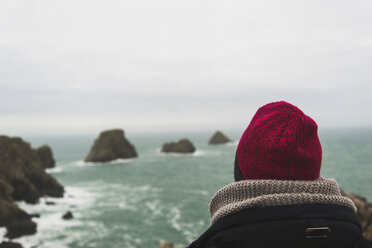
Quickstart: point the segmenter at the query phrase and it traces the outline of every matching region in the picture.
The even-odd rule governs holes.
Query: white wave
[[[232,141],[225,144],[228,146],[237,146],[239,143],[239,141]]]
[[[134,160],[132,159],[118,159],[114,160],[106,162],[86,162],[82,160],[74,162],[74,165],[77,166],[99,166],[112,165],[119,164],[130,163]]]
[[[124,239],[124,243],[122,247],[126,247],[131,248],[139,247],[139,246],[142,242],[142,240],[138,238],[132,237],[132,236],[128,234],[125,234],[123,235]]]
[[[135,206],[129,204],[129,202],[124,200],[125,201],[121,201],[118,205],[119,208],[125,210],[129,210],[134,212],[138,212],[138,208]]]
[[[154,200],[156,201],[147,202],[145,203],[146,207],[150,210],[151,214],[152,219],[153,218],[159,216],[161,216],[163,208],[161,204],[160,200]]]
[[[83,223],[75,218],[70,220],[63,220],[61,217],[62,213],[58,213],[46,214],[42,214],[40,218],[34,218],[33,220],[37,223],[38,229],[36,234],[31,236],[24,236],[15,240],[22,244],[26,248],[35,247],[35,246],[43,248],[52,247],[63,248],[67,248],[70,242],[74,241],[74,238],[70,237],[66,240],[62,239],[58,239],[58,241],[54,241],[56,237],[61,233],[65,233],[66,228],[77,226],[81,226]]]
[[[202,150],[196,150],[195,152],[191,153],[186,153],[168,152],[161,152],[161,150],[159,149],[156,150],[157,155],[167,156],[182,157],[197,157],[204,156],[206,153],[206,151]]]
[[[186,193],[197,194],[207,196],[209,195],[209,192],[204,190],[191,190],[185,189],[182,191]]]
[[[51,174],[58,173],[59,173],[63,171],[63,168],[61,167],[55,167],[53,168],[47,168],[46,171],[48,173],[53,173]]]
[[[56,198],[46,197],[40,198],[40,202],[37,204],[28,204],[24,202],[18,202],[17,204],[23,209],[30,213],[37,213],[42,214],[40,218],[35,219],[35,221],[42,221],[47,218],[56,218],[51,216],[58,212],[59,219],[66,211],[70,210],[73,212],[75,217],[78,217],[79,211],[88,208],[93,205],[97,197],[97,195],[84,189],[77,187],[73,187],[69,186],[65,188],[65,194],[63,198]]]
[[[182,223],[180,222],[181,216],[181,212],[178,208],[174,207],[172,207],[169,214],[170,216],[170,223],[173,228],[182,233],[182,234],[190,244],[192,242],[194,237],[194,232],[192,231],[196,228],[194,228],[194,224],[190,223]]]
[[[92,247],[86,244],[86,240],[90,238],[93,231],[98,238],[104,238],[109,234],[108,230],[102,225],[92,222],[87,222],[85,223],[79,226],[84,226],[84,230],[81,230],[77,232],[72,228],[70,229],[65,227],[65,225],[63,229],[58,229],[55,227],[61,227],[55,224],[54,222],[51,226],[49,222],[48,228],[44,229],[40,229],[41,225],[38,225],[38,232],[34,235],[30,236],[26,236],[16,239],[15,241],[20,243],[26,248],[38,247],[39,248],[51,248],[49,247],[58,248],[66,248],[71,247],[70,243],[74,243],[78,242],[79,247]],[[60,236],[62,232],[64,235]],[[63,221],[66,222],[71,222],[69,221]]]
[[[203,156],[207,153],[205,151],[201,150],[196,150],[192,155],[192,156],[197,157]]]
[[[182,229],[179,223],[179,220],[181,216],[181,212],[178,208],[174,207],[172,207],[169,212],[169,221],[172,227],[177,230],[180,231]]]
[[[115,190],[116,191],[125,192],[126,194],[130,194],[132,193],[138,195],[139,195],[138,192],[147,192],[151,193],[162,192],[163,190],[164,189],[154,187],[150,185],[132,186],[128,185],[116,184],[105,184],[107,185],[103,185],[99,188],[104,189],[104,191],[111,191]],[[119,193],[117,192],[112,192],[116,195]]]
[[[0,227],[0,237],[4,237],[6,233],[6,228]]]
[[[35,205],[19,202],[20,207],[31,213],[39,213],[41,217],[32,219],[38,224],[38,232],[34,235],[21,237],[15,240],[21,244],[26,248],[36,247],[43,248],[55,247],[60,248],[66,248],[70,246],[69,244],[77,240],[81,240],[84,233],[88,236],[89,229],[77,232],[73,231],[75,226],[76,228],[97,226],[97,223],[87,223],[86,219],[87,215],[91,215],[95,213],[89,210],[90,207],[94,205],[98,195],[83,188],[69,186],[65,188],[65,196],[62,198],[53,198],[45,197],[40,199],[40,203]],[[63,220],[62,215],[67,211],[72,211],[74,218],[69,220]],[[53,202],[55,205],[48,205],[47,202]],[[97,227],[100,231],[102,234],[102,227]],[[61,233],[66,234],[61,238]]]

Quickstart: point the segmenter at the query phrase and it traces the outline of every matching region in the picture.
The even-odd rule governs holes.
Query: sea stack
[[[42,163],[42,166],[45,168],[54,168],[55,166],[55,162],[51,148],[47,145],[43,145],[41,146],[35,150],[39,157]]]
[[[124,136],[124,131],[121,129],[114,129],[112,130],[107,130],[100,133],[99,137],[95,140],[93,145],[89,153],[85,159],[85,162],[106,162],[118,159],[133,158],[138,156],[135,148]]]
[[[213,145],[220,144],[224,144],[232,141],[225,135],[220,131],[216,131],[212,137],[210,138],[209,143],[209,144]]]
[[[168,142],[164,144],[163,145],[161,151],[161,152],[170,153],[170,152],[175,153],[192,153],[196,150],[194,146],[189,139],[182,139],[177,142]]]

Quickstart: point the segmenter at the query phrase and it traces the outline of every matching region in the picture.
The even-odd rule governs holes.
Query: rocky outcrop
[[[124,131],[120,129],[116,129],[112,130],[102,131],[99,136],[95,141],[89,153],[85,159],[86,162],[106,162],[122,158],[133,158],[138,156],[135,148],[124,136]]]
[[[174,244],[169,242],[161,242],[159,246],[159,248],[174,248]]]
[[[46,173],[41,161],[36,152],[31,148],[30,144],[24,141],[20,138],[12,138],[5,136],[0,136],[0,178],[12,188],[12,198],[15,200],[23,200],[29,203],[36,203],[41,196],[62,197],[64,192],[63,186],[56,181],[53,177]]]
[[[196,150],[194,145],[187,139],[182,139],[177,142],[168,142],[164,144],[163,145],[161,151],[161,152],[170,153],[170,152],[175,153],[192,153]]]
[[[0,227],[5,227],[7,230],[5,236],[11,239],[26,235],[32,234],[36,233],[36,223],[32,222],[31,216],[24,211],[19,208],[14,202],[11,196],[12,191],[12,187],[8,184],[2,180],[0,180]]]
[[[46,173],[41,161],[36,151],[31,148],[30,144],[24,141],[20,138],[12,138],[5,136],[0,136],[0,226],[7,229],[6,237],[13,238],[36,233],[36,225],[32,220],[32,216],[21,209],[15,204],[14,200],[21,201],[25,201],[28,203],[37,203],[40,197],[45,196],[62,197],[64,193],[64,189],[62,185],[57,182],[53,177]]]
[[[67,211],[62,217],[64,220],[68,220],[73,219],[73,215],[71,211]]]
[[[41,161],[43,168],[54,168],[55,166],[55,162],[52,151],[50,147],[46,145],[43,145],[41,146],[35,150],[39,157],[39,158]]]
[[[220,131],[216,131],[212,137],[210,139],[208,143],[212,145],[220,144],[224,144],[232,141],[225,135]]]
[[[357,208],[357,215],[361,222],[362,226],[363,236],[368,239],[372,240],[372,203],[367,202],[366,198],[360,195],[353,193],[348,193],[343,190],[341,190],[341,194],[351,199],[354,203]]]

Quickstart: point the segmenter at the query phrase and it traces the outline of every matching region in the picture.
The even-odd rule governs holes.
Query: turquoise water
[[[69,137],[24,137],[35,147],[44,143],[51,145],[57,162],[57,168],[48,171],[66,187],[66,196],[62,199],[42,199],[39,205],[19,204],[31,213],[39,213],[43,216],[37,220],[39,232],[35,235],[18,239],[26,248],[36,245],[40,248],[47,247],[61,248],[68,247],[74,248],[99,247],[158,247],[160,241],[169,241],[175,243],[177,247],[183,247],[199,236],[209,225],[208,204],[211,196],[221,187],[233,181],[233,161],[237,142],[219,146],[210,146],[206,144],[211,133],[197,133],[199,134],[127,135],[129,139],[136,147],[140,158],[128,160],[121,160],[104,164],[83,163],[82,161],[88,152],[95,136]],[[322,176],[336,178],[342,187],[349,191],[360,193],[372,200],[372,130],[321,130],[320,137],[323,148]],[[194,155],[166,155],[159,152],[161,146],[165,141],[176,140],[183,137],[189,137],[198,149]],[[76,217],[72,220],[66,221],[61,219],[62,214],[70,209]],[[236,140],[241,136],[238,132],[226,132],[227,135]],[[46,200],[55,201],[57,205],[45,205]]]

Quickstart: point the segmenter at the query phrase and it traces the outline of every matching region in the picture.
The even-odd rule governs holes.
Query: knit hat
[[[313,119],[306,115],[299,109],[295,106],[283,101],[279,102],[275,102],[265,105],[258,109],[251,122],[243,134],[238,145],[236,154],[234,174],[236,181],[251,179],[301,180],[314,180],[320,177],[320,172],[322,153],[321,145],[317,133],[317,125]]]

